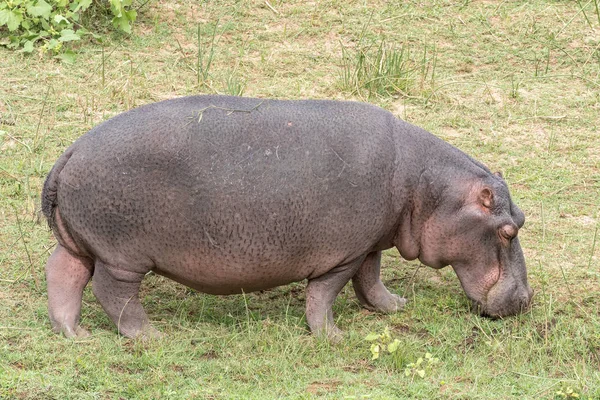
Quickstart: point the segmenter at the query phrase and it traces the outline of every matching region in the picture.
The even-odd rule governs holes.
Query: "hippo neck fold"
[[[393,132],[393,138],[396,149],[396,165],[393,179],[394,197],[396,206],[395,215],[399,216],[396,226],[396,235],[393,241],[403,258],[410,260],[419,258],[421,251],[421,237],[424,225],[434,212],[448,190],[458,190],[458,187],[466,182],[474,182],[492,174],[484,165],[476,161],[461,151],[426,131],[401,120],[399,119]]]

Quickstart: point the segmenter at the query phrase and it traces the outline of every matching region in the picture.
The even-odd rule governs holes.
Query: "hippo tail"
[[[57,230],[57,226],[55,212],[58,204],[57,200],[58,188],[58,179],[61,172],[64,167],[69,160],[74,150],[70,149],[71,150],[62,154],[49,173],[44,183],[41,196],[41,209],[47,220],[49,226],[55,233]]]

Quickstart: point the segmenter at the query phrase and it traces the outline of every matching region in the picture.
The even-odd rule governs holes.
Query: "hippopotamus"
[[[46,265],[49,316],[53,330],[69,337],[89,334],[79,324],[83,290],[91,278],[93,294],[124,337],[152,337],[161,334],[152,327],[137,295],[142,281],[150,270],[203,293],[225,295],[263,290],[306,279],[306,321],[312,333],[335,339],[341,332],[334,324],[332,305],[339,292],[351,280],[359,303],[368,310],[389,313],[402,309],[407,300],[389,291],[380,280],[381,252],[395,246],[402,257],[437,269],[451,265],[468,297],[480,314],[497,318],[517,314],[528,308],[533,293],[527,281],[526,265],[517,234],[525,220],[523,212],[513,202],[503,177],[429,132],[401,120],[379,107],[359,102],[319,100],[282,100],[203,95],[173,99],[141,106],[107,120],[77,139],[59,158],[47,176],[42,193],[42,209],[58,243]]]

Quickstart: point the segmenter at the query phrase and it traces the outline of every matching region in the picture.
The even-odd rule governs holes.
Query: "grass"
[[[226,1],[201,3],[181,0],[168,2],[152,1],[140,12],[132,37],[111,37],[104,45],[80,44],[76,64],[57,63],[47,57],[27,56],[0,48],[0,356],[0,399],[356,398],[525,399],[600,398],[600,263],[598,229],[600,222],[600,22],[597,1],[558,2],[545,0],[490,2],[484,1],[376,2]],[[92,337],[70,341],[51,333],[47,317],[44,266],[55,242],[38,213],[42,181],[56,159],[73,140],[103,120],[138,105],[192,93],[243,93],[250,97],[365,99],[429,130],[504,174],[528,220],[520,235],[535,296],[531,313],[494,322],[473,315],[452,270],[435,271],[401,259],[395,251],[385,253],[383,277],[390,290],[410,298],[405,311],[394,315],[378,315],[360,309],[350,287],[344,288],[335,305],[338,324],[348,335],[341,344],[333,347],[306,334],[302,283],[242,296],[217,297],[200,294],[160,277],[148,276],[140,294],[151,320],[167,337],[148,343],[120,338],[90,291],[86,288],[82,318]],[[421,376],[405,376],[403,367],[384,355],[372,362],[366,335],[387,328],[401,343],[407,364],[428,352],[441,361]],[[405,71],[405,86],[383,77],[389,71]],[[345,77],[368,76],[348,85]]]

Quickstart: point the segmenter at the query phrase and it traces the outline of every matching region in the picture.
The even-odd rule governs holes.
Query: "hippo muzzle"
[[[526,311],[530,308],[533,291],[527,281],[525,262],[518,239],[514,238],[510,244],[510,248],[501,250],[500,263],[492,263],[474,268],[459,264],[454,268],[465,291],[472,304],[472,310],[482,316],[493,318],[500,318],[515,315]],[[473,274],[472,271],[486,271],[482,278],[480,274]],[[491,275],[495,277],[495,281],[491,281],[487,278]]]
[[[493,318],[499,318],[518,314],[526,311],[530,308],[533,295],[533,291],[527,281],[525,263],[518,238],[514,238],[510,244],[510,249],[508,249],[509,257],[502,257],[500,265],[501,272],[498,280],[489,290],[483,299],[471,299],[474,311],[478,312],[480,315]]]

